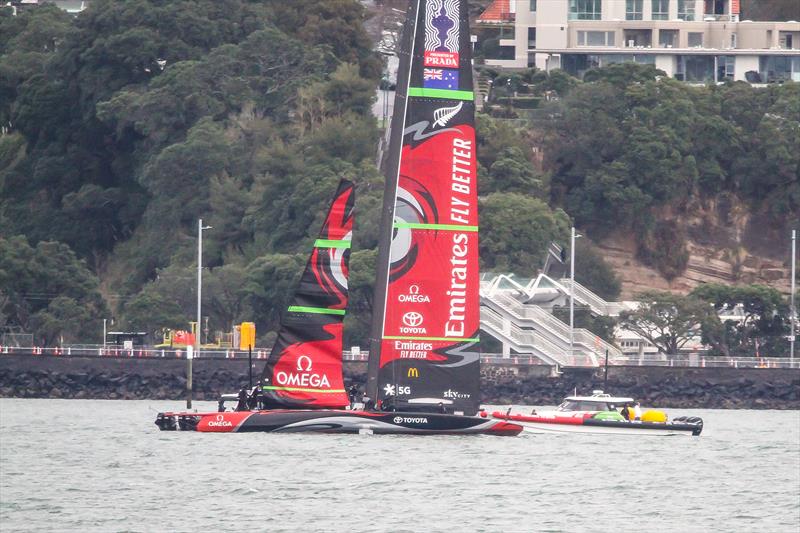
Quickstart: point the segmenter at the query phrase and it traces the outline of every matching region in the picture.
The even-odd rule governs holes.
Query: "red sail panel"
[[[408,69],[401,68],[407,75],[405,92],[401,85],[396,106],[404,105],[403,126],[401,144],[392,139],[399,163],[387,177],[387,193],[394,198],[393,219],[383,223],[382,231],[391,231],[390,239],[382,239],[381,246],[389,246],[388,254],[379,253],[379,268],[387,268],[384,287],[378,286],[376,304],[383,304],[379,343],[371,349],[380,354],[376,382],[369,391],[382,403],[393,402],[396,406],[442,402],[454,410],[472,414],[479,407],[479,294],[478,227],[473,88],[466,0],[419,0],[410,20],[414,33]]]
[[[261,385],[266,405],[270,407],[339,408],[349,404],[342,373],[342,324],[348,299],[349,256],[353,223],[354,189],[352,182],[342,180],[294,296],[292,303],[283,318],[277,339],[261,377]]]

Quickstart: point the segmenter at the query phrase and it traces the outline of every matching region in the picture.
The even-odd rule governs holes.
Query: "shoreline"
[[[186,398],[186,361],[173,359],[99,358],[53,356],[3,355],[0,359],[0,397],[21,398],[118,399],[181,400]],[[608,394],[637,398],[643,405],[661,408],[763,409],[800,410],[800,369],[784,369],[680,368],[676,367],[609,367]],[[590,394],[592,390],[603,388],[603,369],[568,369],[560,377],[549,377],[549,367],[514,365],[483,365],[481,371],[482,403],[496,405],[556,405],[576,390],[580,394]],[[193,363],[193,400],[216,400],[221,392],[234,392],[247,384],[247,359],[196,359]],[[363,391],[366,375],[366,363],[356,362],[344,365],[345,385],[354,383]],[[258,379],[264,361],[255,361],[253,371],[253,381]]]

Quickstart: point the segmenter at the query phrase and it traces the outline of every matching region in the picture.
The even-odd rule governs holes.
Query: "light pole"
[[[199,355],[200,347],[201,302],[202,294],[202,234],[203,230],[211,229],[211,226],[203,226],[202,219],[198,219],[198,250],[197,273],[197,320],[195,328],[195,348],[193,354],[187,349],[187,409],[191,409],[192,399],[192,374],[193,370],[192,367],[193,357]]]
[[[570,265],[570,326],[569,353],[570,357],[573,357],[574,331],[574,278],[575,254],[575,240],[583,235],[576,234],[574,225],[571,229],[571,241],[570,250],[571,254]]]
[[[105,355],[105,353],[107,342],[107,320],[105,317],[103,320],[103,351]]]
[[[793,367],[794,357],[794,347],[796,331],[796,324],[797,314],[795,304],[795,300],[796,256],[796,230],[792,230],[792,248],[791,271],[791,283],[790,306],[791,329],[790,334],[790,367]]]

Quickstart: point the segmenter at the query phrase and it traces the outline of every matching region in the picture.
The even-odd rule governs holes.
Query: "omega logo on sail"
[[[397,297],[399,302],[423,302],[430,303],[430,299],[428,295],[424,294],[420,295],[419,292],[419,285],[411,285],[408,290],[408,294],[401,294]]]
[[[313,387],[317,388],[326,387],[330,387],[330,382],[325,374],[312,373],[312,359],[306,355],[302,355],[298,357],[296,364],[297,373],[280,371],[275,374],[276,381],[279,385],[286,386]]]

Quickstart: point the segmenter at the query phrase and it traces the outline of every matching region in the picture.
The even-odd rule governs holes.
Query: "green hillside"
[[[154,332],[165,327],[186,329],[195,312],[197,218],[214,227],[205,233],[203,309],[211,330],[229,331],[240,320],[256,321],[261,345],[276,326],[313,243],[338,180],[344,176],[358,184],[355,240],[351,262],[351,302],[345,341],[365,345],[369,323],[383,179],[374,165],[379,129],[370,111],[383,66],[362,26],[365,14],[357,0],[173,0],[96,1],[75,19],[50,5],[19,12],[0,11],[0,329],[34,333],[38,343],[100,342],[103,318],[114,318],[114,328]],[[643,255],[667,272],[680,270],[681,235],[669,225],[690,200],[727,194],[743,198],[781,229],[799,218],[800,92],[796,84],[757,90],[743,83],[705,88],[658,79],[654,72],[619,66],[596,73],[586,82],[534,73],[533,90],[561,92],[561,96],[535,124],[478,116],[481,211],[481,260],[483,269],[533,275],[550,240],[566,241],[573,220],[596,238],[615,226],[638,232]],[[576,277],[611,299],[619,293],[619,283],[588,242]],[[531,144],[534,129],[546,148],[544,166],[534,165]],[[662,216],[665,206],[674,206],[672,219]]]

